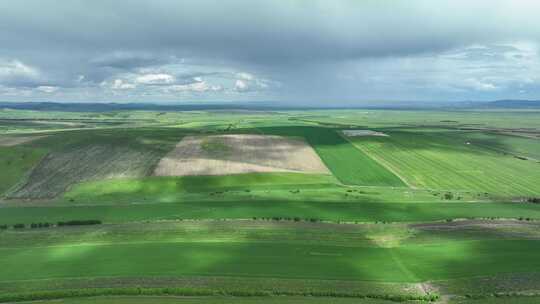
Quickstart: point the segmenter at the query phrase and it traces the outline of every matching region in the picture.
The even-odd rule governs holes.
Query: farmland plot
[[[395,282],[410,283],[502,274],[537,272],[540,268],[537,252],[540,248],[540,241],[528,239],[504,239],[476,238],[472,240],[436,240],[417,244],[403,226],[378,228],[374,226],[348,226],[302,223],[291,223],[277,227],[273,223],[247,222],[233,223],[206,222],[200,223],[164,223],[143,227],[144,231],[128,229],[133,226],[104,226],[97,230],[89,230],[94,228],[77,228],[66,230],[62,228],[50,228],[39,231],[10,231],[1,237],[3,247],[0,251],[0,281],[33,280],[67,278],[130,277],[143,276],[147,274],[172,277],[209,275],[214,276],[258,277],[299,279]],[[393,237],[396,242],[389,242],[389,237]]]
[[[62,193],[71,185],[82,181],[104,179],[109,178],[138,177],[147,175],[151,169],[152,164],[156,163],[160,155],[152,151],[137,150],[129,147],[106,144],[97,144],[95,145],[83,146],[50,153],[33,169],[25,182],[8,195],[9,198],[52,198]]]
[[[148,296],[114,296],[110,297],[96,297],[69,299],[44,301],[39,302],[49,304],[84,304],[89,303],[96,304],[229,304],[233,303],[238,304],[326,304],[330,302],[336,304],[392,304],[392,301],[377,299],[362,299],[360,303],[357,298],[330,298],[324,297],[320,298],[314,297],[297,296],[261,297],[236,297],[232,299],[230,297],[218,296],[180,297]],[[521,304],[535,303],[537,302],[518,302]]]
[[[0,194],[3,194],[16,185],[40,160],[47,152],[45,149],[33,148],[18,146],[14,146],[10,147],[0,147]]]
[[[338,134],[339,131],[327,128],[294,126],[296,127],[280,127],[260,128],[261,131],[268,134],[282,134],[292,136],[302,136],[312,145],[334,176],[341,182],[348,185],[377,186],[386,186],[403,187],[405,185],[400,178],[359,149],[355,148],[350,142]]]
[[[522,160],[502,151],[498,146],[502,146],[504,142],[488,141],[479,142],[478,136],[471,137],[466,133],[461,133],[453,131],[439,132],[418,131],[414,132],[400,132],[391,132],[390,137],[358,137],[353,140],[355,145],[384,164],[405,179],[410,185],[420,188],[451,190],[481,191],[499,195],[535,195],[540,193],[540,164],[533,160]],[[511,151],[512,147],[503,147],[507,151]]]
[[[154,174],[160,176],[211,175],[220,175],[259,172],[291,172],[324,173],[328,172],[326,168],[318,156],[307,144],[300,140],[286,138],[279,136],[269,136],[245,134],[243,135],[223,135],[200,137],[202,136],[189,136],[184,138],[177,144],[176,148],[164,157],[159,163]]]

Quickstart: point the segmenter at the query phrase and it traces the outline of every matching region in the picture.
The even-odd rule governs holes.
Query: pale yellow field
[[[328,173],[329,171],[315,152],[308,144],[301,140],[277,136],[243,134],[238,135],[192,136],[188,136],[182,139],[171,152],[161,159],[155,170],[153,175],[164,176],[209,175],[221,175],[257,172],[295,172],[318,173]]]
[[[344,130],[342,131],[344,135],[349,137],[366,136],[388,136],[388,135],[384,133],[371,130]]]

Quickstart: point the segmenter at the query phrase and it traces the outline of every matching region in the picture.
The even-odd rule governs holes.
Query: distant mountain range
[[[0,102],[0,109],[38,110],[77,112],[101,112],[110,111],[133,110],[172,111],[222,110],[242,110],[259,111],[282,110],[321,109],[349,109],[353,108],[364,109],[448,109],[472,109],[476,108],[485,109],[493,108],[510,109],[540,109],[540,100],[512,100],[502,100],[482,102],[469,101],[442,103],[414,102],[406,102],[377,104],[332,106],[324,106],[296,105],[292,106],[287,103],[279,102],[252,102],[230,103],[203,103],[197,104],[193,103],[176,105],[172,104],[144,103],[91,103],[37,102]]]
[[[273,107],[266,106],[243,104],[234,104],[230,103],[224,104],[188,104],[170,105],[154,103],[83,103],[37,102],[0,102],[0,108],[8,109],[31,110],[37,110],[79,112],[101,112],[110,111],[133,110],[171,111],[186,111],[209,110],[269,110]]]
[[[488,102],[487,105],[488,107],[501,108],[540,108],[540,100],[498,100],[496,101]]]

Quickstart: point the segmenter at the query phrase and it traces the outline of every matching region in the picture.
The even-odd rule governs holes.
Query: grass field
[[[392,303],[392,302],[383,300],[369,299],[329,298],[312,298],[300,297],[278,296],[274,297],[233,298],[229,297],[188,297],[184,298],[178,297],[105,297],[93,298],[73,299],[57,300],[43,303],[51,304],[55,303],[62,304],[84,304],[88,303],[109,304],[132,304],[182,304],[226,304],[239,303],[243,304],[274,303],[297,304],[317,304],[330,303],[342,304],[356,303],[365,304],[377,304]]]
[[[390,137],[366,137],[354,139],[355,144],[361,149],[391,168],[406,180],[408,184],[418,188],[424,188],[450,190],[465,190],[491,193],[505,196],[536,195],[540,193],[540,164],[532,160],[522,160],[511,155],[507,155],[497,150],[510,149],[504,146],[510,143],[482,140],[477,136],[469,136],[468,132],[446,131],[433,131],[410,132],[398,131],[387,132]],[[537,147],[533,143],[525,148]],[[533,148],[531,153],[536,153]]]
[[[34,149],[26,147],[0,147],[0,172],[3,172],[0,175],[0,196],[16,185],[24,180],[26,173],[36,165],[46,153],[46,150],[42,149]]]
[[[121,304],[125,303],[146,304],[168,303],[179,304],[198,304],[202,303],[217,304],[223,304],[244,303],[248,304],[263,303],[309,304],[312,303],[334,303],[338,304],[343,303],[374,304],[395,303],[390,301],[370,299],[325,298],[287,297],[279,296],[281,297],[265,297],[243,298],[217,297],[192,297],[188,298],[170,297],[105,297],[46,301],[40,303],[55,304],[84,304],[88,303],[107,304],[117,303]],[[540,302],[540,297],[528,297],[502,297],[498,298],[494,297],[485,299],[468,299],[454,300],[448,303],[455,304],[534,304]]]
[[[537,298],[522,295],[540,295],[540,264],[536,256],[540,248],[540,205],[532,202],[540,194],[539,141],[533,138],[540,126],[540,112],[327,110],[263,112],[249,111],[206,111],[172,112],[132,111],[86,113],[0,110],[0,132],[4,136],[47,136],[0,149],[0,242],[0,301],[56,298],[51,303],[386,303],[413,298],[425,302],[440,294],[445,303],[533,303]],[[314,174],[283,172],[236,174],[217,176],[151,176],[157,164],[182,138],[234,134],[277,135],[308,142],[332,174]],[[367,129],[385,132],[389,137],[343,137],[343,129]],[[202,142],[202,149],[217,159],[230,150],[217,142]],[[57,221],[98,220],[103,224],[83,226],[57,226]],[[271,154],[275,161],[281,161],[285,151]],[[301,158],[295,158],[293,166],[300,166]]]
[[[537,232],[530,240],[506,234],[514,229],[503,226],[483,229],[496,233],[490,236],[477,232],[470,240],[460,240],[460,235],[468,230],[457,227],[451,232],[430,231],[403,225],[341,225],[294,223],[283,225],[261,221],[220,222],[160,223],[148,224],[106,225],[97,229],[90,227],[49,228],[37,230],[6,231],[0,237],[0,265],[3,270],[0,276],[0,289],[23,280],[32,286],[32,280],[70,280],[87,279],[99,281],[100,276],[106,281],[117,277],[115,286],[129,285],[132,278],[151,275],[158,278],[189,277],[232,277],[253,277],[255,281],[268,277],[276,279],[273,290],[279,290],[293,282],[278,282],[282,279],[325,280],[337,280],[333,290],[342,292],[351,291],[367,294],[366,287],[372,286],[371,293],[380,292],[375,287],[386,282],[410,283],[454,279],[510,273],[538,272],[540,265],[535,255],[540,245]],[[417,232],[431,233],[430,241]],[[150,278],[133,282],[152,284]],[[243,284],[226,287],[233,288],[255,286]],[[306,290],[307,286],[297,285],[298,290]],[[141,230],[133,229],[138,225],[142,225]],[[375,281],[374,286],[364,281]],[[413,292],[410,288],[400,292]],[[393,236],[401,239],[389,240]],[[274,265],[288,265],[279,268]],[[26,265],[22,269],[16,265]]]
[[[245,174],[235,174],[223,176],[195,176],[173,177],[150,177],[142,179],[119,179],[111,181],[98,181],[82,183],[75,186],[63,198],[71,203],[88,203],[93,201],[108,202],[118,204],[125,202],[139,202],[143,203],[160,202],[178,202],[190,195],[202,198],[218,198],[223,201],[224,197],[233,194],[254,197],[258,193],[276,189],[283,189],[290,196],[294,195],[290,192],[296,189],[327,187],[332,188],[337,187],[337,181],[333,176],[325,174],[281,173],[249,173]],[[211,197],[207,193],[212,193]]]
[[[403,203],[470,202],[474,203],[483,202],[490,202],[490,197],[483,193],[453,192],[453,197],[449,199],[446,192],[404,188],[374,187],[354,187],[341,185],[334,177],[329,175],[282,173],[256,173],[224,176],[155,177],[140,178],[136,180],[128,179],[86,182],[75,185],[62,197],[55,200],[54,205],[120,205],[133,204],[168,203],[213,201],[230,202],[282,201],[295,202],[358,203]],[[17,207],[17,202],[6,202]],[[31,204],[27,201],[26,206]]]
[[[0,223],[5,224],[52,222],[72,220],[98,219],[108,223],[139,221],[174,220],[181,219],[243,219],[267,217],[281,217],[309,219],[313,218],[328,221],[344,221],[373,222],[377,221],[396,222],[410,222],[433,221],[460,218],[523,218],[540,219],[540,205],[504,203],[361,203],[316,202],[263,200],[239,202],[235,201],[221,201],[206,201],[177,203],[117,205],[94,205],[35,207],[5,207],[1,209],[0,218]]]
[[[540,140],[535,140],[530,138],[526,138],[510,135],[476,132],[467,132],[465,135],[469,141],[473,142],[477,146],[499,152],[510,154],[513,156],[522,156],[536,160],[540,160]],[[457,136],[462,136],[459,132]]]
[[[534,304],[540,302],[540,297],[535,296],[507,297],[501,296],[503,297],[492,297],[481,299],[460,299],[450,302],[457,304]]]

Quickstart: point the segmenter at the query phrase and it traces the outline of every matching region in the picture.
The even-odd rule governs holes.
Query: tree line
[[[23,223],[18,223],[10,226],[14,229],[23,229],[28,227],[32,229],[54,227],[73,226],[94,225],[98,225],[102,224],[102,220],[71,220],[69,221],[59,221],[55,223],[44,222],[32,223],[28,226]],[[0,225],[0,230],[5,230],[9,228],[9,225],[3,224],[5,225]]]

